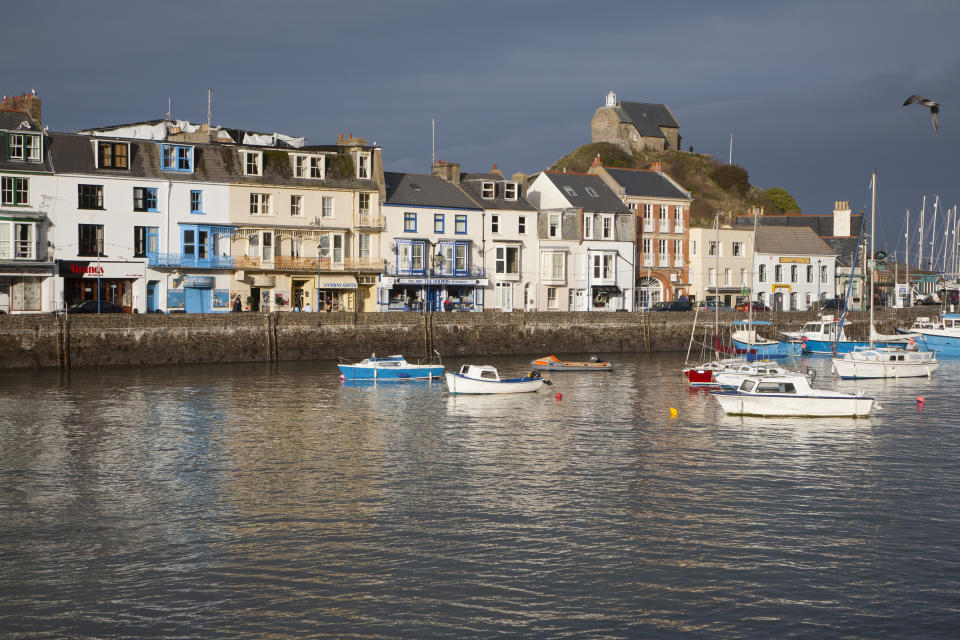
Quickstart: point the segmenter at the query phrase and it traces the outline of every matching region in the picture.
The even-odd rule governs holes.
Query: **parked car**
[[[123,313],[122,307],[105,300],[89,300],[73,305],[67,308],[67,313]]]
[[[709,311],[731,312],[735,310],[729,306],[713,300],[707,300],[703,301],[698,301],[692,306],[698,309],[702,312]]]
[[[954,290],[941,290],[937,292],[941,304],[951,304],[955,305],[960,304],[960,291]]]
[[[692,307],[690,303],[686,301],[674,300],[676,301],[667,301],[654,303],[654,305],[649,309],[652,311],[691,311]]]
[[[769,307],[763,303],[759,301],[752,301],[751,305],[754,312],[764,312],[771,311]],[[744,312],[748,311],[748,302],[741,302],[735,307],[736,311]]]
[[[814,307],[820,311],[842,312],[844,308],[844,298],[832,298],[820,302]]]

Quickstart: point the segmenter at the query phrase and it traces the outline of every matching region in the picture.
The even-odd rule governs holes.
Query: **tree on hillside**
[[[737,194],[741,197],[745,196],[750,188],[748,172],[743,168],[737,165],[732,165],[726,164],[717,166],[710,172],[710,177],[714,182],[718,186],[728,192]]]
[[[768,200],[772,202],[779,210],[786,212],[800,212],[800,208],[794,198],[784,189],[777,187],[765,190],[764,194]]]

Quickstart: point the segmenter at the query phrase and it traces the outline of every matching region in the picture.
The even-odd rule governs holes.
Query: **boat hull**
[[[926,333],[922,331],[911,332],[911,335],[915,336],[915,340],[920,346],[929,350],[934,351],[940,356],[960,356],[960,334],[954,333],[950,334],[934,332]]]
[[[531,366],[534,370],[543,371],[608,371],[613,369],[613,365],[608,362],[577,362],[559,361],[555,362],[535,360],[531,362]]]
[[[734,338],[733,343],[738,353],[742,352],[761,359],[770,358],[778,358],[796,356],[800,356],[803,351],[803,343],[798,341],[794,342],[789,342],[785,341],[769,343],[749,343],[735,339]]]
[[[849,396],[809,395],[800,396],[777,394],[750,394],[737,391],[716,391],[712,394],[718,401],[725,413],[729,415],[737,415],[769,417],[865,417],[869,415],[874,398]]]
[[[444,366],[419,366],[397,367],[391,368],[342,364],[337,365],[345,380],[365,380],[390,381],[413,380],[429,380],[441,378],[444,374]]]
[[[458,373],[445,373],[444,378],[450,394],[512,394],[538,391],[545,382],[539,378],[521,378],[501,380],[487,380],[468,377]]]
[[[834,369],[841,379],[928,377],[939,368],[939,363],[935,361],[921,362],[880,362],[857,360],[845,358],[834,358],[833,363]]]
[[[867,341],[839,341],[835,342],[827,340],[814,340],[808,339],[803,342],[803,353],[809,355],[837,355],[849,353],[860,350],[868,349],[872,345]],[[875,341],[873,346],[882,347],[890,347],[903,346],[904,342],[892,342],[888,343]]]

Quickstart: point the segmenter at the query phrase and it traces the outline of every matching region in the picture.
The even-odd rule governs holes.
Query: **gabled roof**
[[[16,111],[5,109],[0,109],[0,130],[11,130],[29,132],[39,132],[43,130],[28,113],[20,111]]]
[[[8,161],[3,134],[0,134],[0,171],[5,171],[23,173],[48,173],[52,171],[49,155],[49,138],[43,134],[43,130],[28,113],[3,109],[0,109],[0,130],[7,130],[13,133],[21,133],[41,134],[42,143],[44,147],[42,154],[42,162]]]
[[[756,241],[756,252],[760,253],[778,255],[819,256],[833,256],[837,254],[828,244],[808,227],[779,227],[761,226],[757,228]]]
[[[680,189],[670,180],[660,173],[652,170],[622,169],[604,167],[605,171],[625,190],[626,195],[641,197],[691,199],[690,194]]]
[[[484,209],[493,210],[537,211],[520,193],[520,185],[517,183],[517,199],[509,200],[505,198],[504,182],[513,182],[496,173],[470,173],[461,175],[460,187],[478,204]],[[493,182],[495,186],[494,198],[482,198],[482,186],[484,182]]]
[[[679,125],[666,105],[661,104],[621,101],[617,108],[623,122],[631,122],[643,136],[665,138],[660,127],[679,128]]]
[[[560,191],[572,207],[579,208],[592,212],[619,213],[632,213],[620,199],[603,181],[599,176],[587,174],[546,171],[541,174],[549,179]],[[598,195],[592,196],[587,190],[589,188]],[[567,192],[567,187],[572,188],[573,194]]]
[[[383,204],[402,206],[418,206],[482,210],[460,187],[433,175],[392,172],[383,172],[386,185],[386,198]]]

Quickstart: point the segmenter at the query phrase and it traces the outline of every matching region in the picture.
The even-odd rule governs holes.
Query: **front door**
[[[188,313],[211,313],[212,309],[211,290],[191,287],[184,288],[185,296],[185,311]]]
[[[503,312],[513,312],[513,288],[512,283],[499,283],[497,284],[500,301],[500,310]]]
[[[151,313],[157,310],[157,291],[158,281],[149,281],[147,285],[147,312]]]
[[[773,295],[773,309],[777,311],[783,311],[783,294],[780,292],[778,292]]]
[[[257,313],[260,309],[261,292],[260,288],[255,287],[251,287],[249,299],[250,305],[250,310]]]

